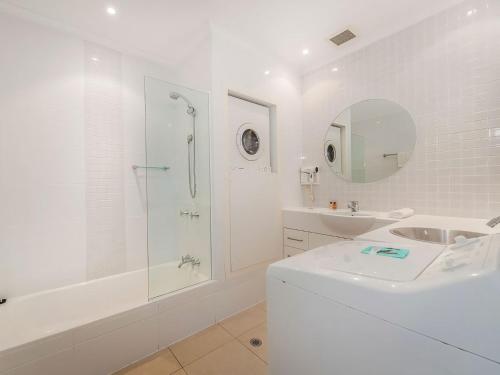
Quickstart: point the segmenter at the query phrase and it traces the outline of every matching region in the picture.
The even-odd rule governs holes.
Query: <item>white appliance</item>
[[[325,159],[328,165],[333,172],[339,175],[342,174],[342,159],[341,136],[341,129],[333,125],[329,127],[324,145],[324,151]]]
[[[467,241],[460,245],[445,246],[413,241],[400,244],[377,242],[370,240],[335,243],[270,265],[267,276],[269,349],[270,375],[332,375],[382,374],[387,375],[441,375],[500,374],[500,283],[499,272],[500,234]],[[380,255],[373,252],[363,253],[371,245],[408,249],[407,258],[399,259]]]
[[[231,155],[231,159],[232,169],[249,169],[267,172],[271,172],[270,163],[270,115],[268,107],[230,96],[228,97],[228,122],[232,132],[231,141],[233,144]]]
[[[282,221],[279,176],[271,171],[270,148],[270,117],[269,108],[264,106],[229,96],[228,101],[228,114],[229,124],[232,130],[231,138],[234,143],[231,152],[230,192],[230,272],[237,272],[258,265],[265,265],[271,262],[282,258]]]

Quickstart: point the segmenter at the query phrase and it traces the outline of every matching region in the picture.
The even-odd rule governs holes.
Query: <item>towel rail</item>
[[[399,154],[395,153],[390,153],[386,154],[383,154],[383,156],[384,158],[392,156],[396,156]]]
[[[136,170],[139,169],[158,169],[166,171],[170,169],[170,167],[166,166],[146,166],[132,165],[132,169]]]

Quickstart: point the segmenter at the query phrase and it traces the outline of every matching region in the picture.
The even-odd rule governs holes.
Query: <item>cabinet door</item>
[[[333,243],[347,240],[348,239],[326,235],[314,233],[309,233],[309,250],[319,247],[327,245]]]
[[[304,250],[299,249],[286,246],[284,246],[284,258],[290,257],[296,255],[304,253]]]

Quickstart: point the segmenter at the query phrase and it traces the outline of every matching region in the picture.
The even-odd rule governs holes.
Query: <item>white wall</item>
[[[0,74],[0,114],[0,194],[2,207],[0,214],[0,294],[13,297],[145,267],[147,263],[145,175],[134,174],[130,165],[145,163],[144,114],[144,75],[150,76],[206,90],[210,89],[210,58],[209,35],[193,52],[193,58],[174,71],[152,62],[130,56],[43,25],[5,14],[0,14],[0,40],[3,46]]]
[[[500,2],[468,1],[330,64],[305,76],[303,93],[304,107],[304,128],[303,151],[306,158],[304,165],[319,164],[323,170],[321,184],[317,189],[315,205],[326,206],[330,200],[337,200],[342,207],[349,200],[359,200],[362,209],[388,210],[406,206],[413,207],[420,213],[458,216],[491,217],[500,212],[500,62],[500,25],[498,21],[500,14]],[[415,151],[407,165],[392,176],[379,182],[364,184],[349,183],[328,172],[322,153],[322,141],[328,125],[347,107],[357,102],[373,98],[384,98],[400,104],[410,112],[417,125],[417,142]],[[467,17],[467,11],[477,9],[473,15]],[[308,204],[308,195],[304,194],[304,204]]]
[[[146,191],[144,174],[134,173],[130,165],[145,163],[144,112],[144,76],[149,76],[191,87],[212,92],[212,138],[211,142],[213,248],[212,259],[215,279],[225,280],[229,241],[229,191],[227,187],[229,146],[226,111],[228,89],[277,105],[278,171],[283,205],[299,205],[301,200],[298,173],[301,144],[301,109],[300,78],[269,54],[255,50],[214,27],[197,45],[190,57],[172,71],[161,64],[128,55],[46,24],[43,20],[0,14],[0,37],[5,46],[0,74],[1,141],[0,185],[3,208],[0,212],[0,293],[10,298],[144,267],[147,263]],[[261,269],[255,269],[259,281],[263,274]],[[269,68],[271,75],[263,75]]]

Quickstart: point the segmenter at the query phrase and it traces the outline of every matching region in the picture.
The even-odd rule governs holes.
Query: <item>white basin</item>
[[[362,211],[353,213],[349,211],[339,211],[332,212],[321,212],[320,217],[324,224],[328,226],[332,230],[336,232],[340,232],[350,236],[355,236],[366,232],[375,224],[376,218],[372,213]]]
[[[354,212],[347,211],[343,212],[344,211],[339,211],[331,214],[336,215],[344,216],[359,217],[374,217],[372,213],[362,211]]]

